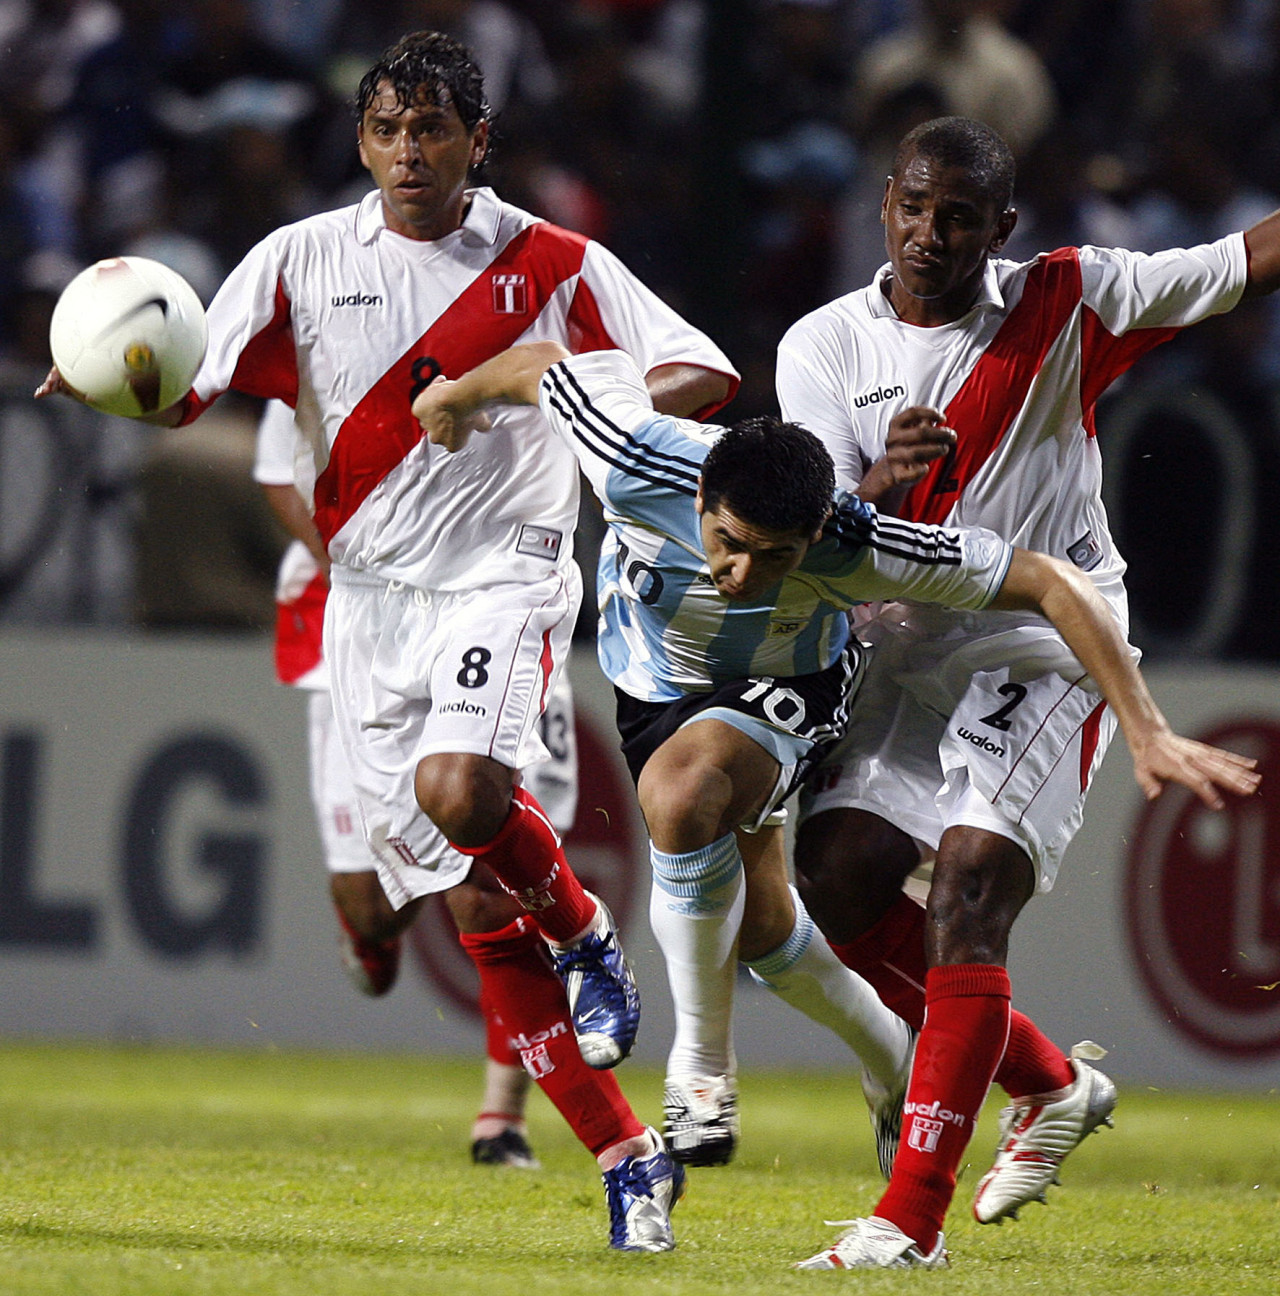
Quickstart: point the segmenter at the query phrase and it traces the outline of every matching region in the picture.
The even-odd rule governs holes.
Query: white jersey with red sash
[[[1237,234],[1206,246],[1151,255],[1090,247],[1061,249],[1026,263],[991,260],[977,303],[960,320],[925,329],[899,320],[883,291],[887,266],[872,284],[806,315],[786,333],[778,352],[777,388],[783,414],[819,435],[833,455],[840,484],[855,490],[867,469],[884,454],[890,418],[911,405],[933,406],[957,432],[957,445],[909,494],[899,515],[913,520],[989,528],[1011,543],[1066,559],[1088,572],[1121,618],[1127,615],[1122,579],[1125,566],[1112,541],[1101,499],[1101,464],[1095,439],[1094,408],[1101,393],[1137,359],[1182,328],[1237,304],[1247,275],[1243,237]]]
[[[488,189],[473,190],[463,227],[440,240],[419,243],[387,229],[376,190],[358,205],[309,218],[271,234],[231,273],[209,308],[210,344],[184,414],[191,419],[229,387],[291,404],[316,459],[315,519],[335,563],[419,588],[454,592],[493,584],[537,580],[570,562],[578,493],[575,460],[534,409],[497,410],[493,431],[454,455],[426,444],[410,411],[411,397],[439,373],[453,378],[514,343],[554,339],[575,351],[618,347],[633,355],[643,372],[665,363],[691,363],[735,376],[722,352],[657,298],[601,246],[503,203]]]
[[[962,318],[938,328],[921,328],[899,320],[884,291],[887,266],[870,286],[820,308],[791,327],[779,348],[777,383],[782,411],[815,432],[832,452],[841,484],[854,489],[884,450],[894,413],[916,404],[937,407],[957,433],[957,445],[908,494],[900,515],[917,521],[989,528],[1007,541],[1070,561],[1089,574],[1123,625],[1128,623],[1123,561],[1112,541],[1101,496],[1101,462],[1095,437],[1094,408],[1101,393],[1138,358],[1185,326],[1235,306],[1247,278],[1243,238],[1238,234],[1206,246],[1151,255],[1089,247],[1061,249],[1026,263],[991,260],[976,303]],[[1042,890],[1050,888],[1116,724],[1093,684],[1047,619],[1028,613],[971,614],[891,603],[860,625],[859,635],[876,645],[846,738],[802,797],[802,817],[840,808],[864,809],[893,823],[932,849],[948,826],[975,827],[1007,836],[1027,852]]]

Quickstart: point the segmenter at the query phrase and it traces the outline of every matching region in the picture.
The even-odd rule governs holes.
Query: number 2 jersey
[[[802,318],[785,335],[778,351],[777,390],[784,415],[815,432],[834,456],[839,484],[855,490],[869,467],[884,455],[891,416],[912,405],[933,406],[957,433],[957,447],[910,490],[899,515],[913,520],[990,528],[1014,544],[1071,561],[1090,575],[1122,621],[1127,622],[1123,561],[1112,542],[1101,497],[1101,462],[1095,438],[1094,406],[1102,392],[1137,359],[1184,327],[1237,304],[1247,278],[1243,237],[1237,234],[1208,245],[1150,255],[1095,247],[1065,248],[1021,264],[995,258],[989,262],[978,300],[963,318],[929,329],[901,322],[882,290],[887,266],[870,286],[837,299]]]
[[[413,395],[440,373],[452,379],[515,343],[554,340],[576,352],[617,347],[632,355],[642,372],[667,363],[689,363],[737,377],[726,357],[705,335],[688,325],[599,244],[535,218],[483,188],[473,191],[462,227],[438,241],[414,241],[387,229],[377,190],[354,206],[318,215],[275,231],[250,252],[224,283],[208,310],[210,347],[183,409],[186,422],[229,388],[293,405],[315,464],[315,520],[335,563],[423,589],[451,592],[540,579],[571,560],[578,494],[575,459],[534,409],[495,410],[492,429],[455,455],[426,443],[409,409]]]
[[[997,593],[1010,561],[1011,547],[990,532],[919,525],[887,517],[842,491],[821,539],[809,549],[800,567],[754,604],[732,602],[716,591],[704,556],[695,499],[702,464],[720,429],[655,413],[635,361],[615,350],[572,357],[551,367],[540,383],[540,403],[548,421],[572,449],[604,508],[608,532],[602,547],[597,584],[600,613],[598,652],[606,676],[625,693],[643,701],[672,701],[740,678],[807,675],[829,667],[850,637],[846,610],[859,602],[905,597],[973,610],[983,609]]]

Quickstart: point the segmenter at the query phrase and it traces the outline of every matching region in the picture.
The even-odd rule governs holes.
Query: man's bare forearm
[[[728,394],[731,380],[726,374],[700,366],[686,363],[672,363],[657,366],[646,373],[646,385],[655,409],[659,412],[677,417],[694,417],[719,406]]]
[[[537,405],[539,383],[548,368],[571,353],[556,342],[539,342],[512,347],[478,366],[457,380],[450,390],[450,403],[461,413],[474,413],[487,403],[494,402],[528,405]]]
[[[1006,580],[992,608],[1038,610],[1050,620],[1111,705],[1131,746],[1156,731],[1167,728],[1166,720],[1152,698],[1113,613],[1092,582],[1073,566],[1040,554],[1016,549]]]

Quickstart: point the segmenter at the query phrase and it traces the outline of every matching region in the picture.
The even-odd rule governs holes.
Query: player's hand
[[[1240,796],[1250,796],[1258,789],[1261,777],[1255,770],[1257,760],[1183,737],[1166,729],[1156,734],[1133,753],[1135,776],[1148,801],[1158,797],[1167,783],[1177,783],[1189,789],[1207,806],[1213,809],[1223,809],[1224,802],[1219,789]]]
[[[956,441],[956,432],[944,422],[942,414],[928,407],[911,407],[894,416],[891,420],[883,459],[895,485],[913,484],[924,476],[933,462],[949,453]]]
[[[955,445],[957,433],[944,422],[941,413],[929,407],[912,406],[891,418],[885,453],[867,472],[857,493],[865,499],[875,502],[888,492],[909,487],[924,477],[932,463],[948,454]]]
[[[36,388],[33,394],[35,399],[43,399],[55,394],[65,394],[83,403],[83,398],[81,394],[67,383],[55,364],[50,370],[48,374],[40,386]]]
[[[412,413],[419,422],[428,441],[451,452],[459,451],[467,442],[472,433],[487,431],[492,425],[487,415],[457,397],[457,382],[440,375],[413,402]]]

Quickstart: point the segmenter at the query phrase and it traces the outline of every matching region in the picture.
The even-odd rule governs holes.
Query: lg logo
[[[265,771],[243,744],[222,734],[190,733],[171,738],[144,756],[117,815],[103,820],[102,869],[115,868],[127,918],[143,944],[154,953],[172,959],[191,959],[220,949],[240,958],[249,955],[260,940],[263,917],[263,881],[268,859],[268,842],[261,833],[234,824],[269,801]],[[99,906],[84,900],[41,898],[39,885],[40,825],[48,804],[45,789],[46,742],[36,732],[19,730],[3,734],[0,762],[0,947],[88,953],[100,947],[104,914]],[[196,905],[180,893],[174,879],[184,871],[197,877],[201,899]]]
[[[1198,736],[1204,741],[1256,757],[1264,779],[1259,794],[1245,801],[1229,799],[1225,811],[1210,812],[1188,791],[1172,787],[1142,810],[1132,835],[1127,864],[1126,901],[1131,950],[1146,987],[1174,1028],[1207,1050],[1220,1054],[1259,1057],[1280,1051],[1280,726],[1248,719]]]

